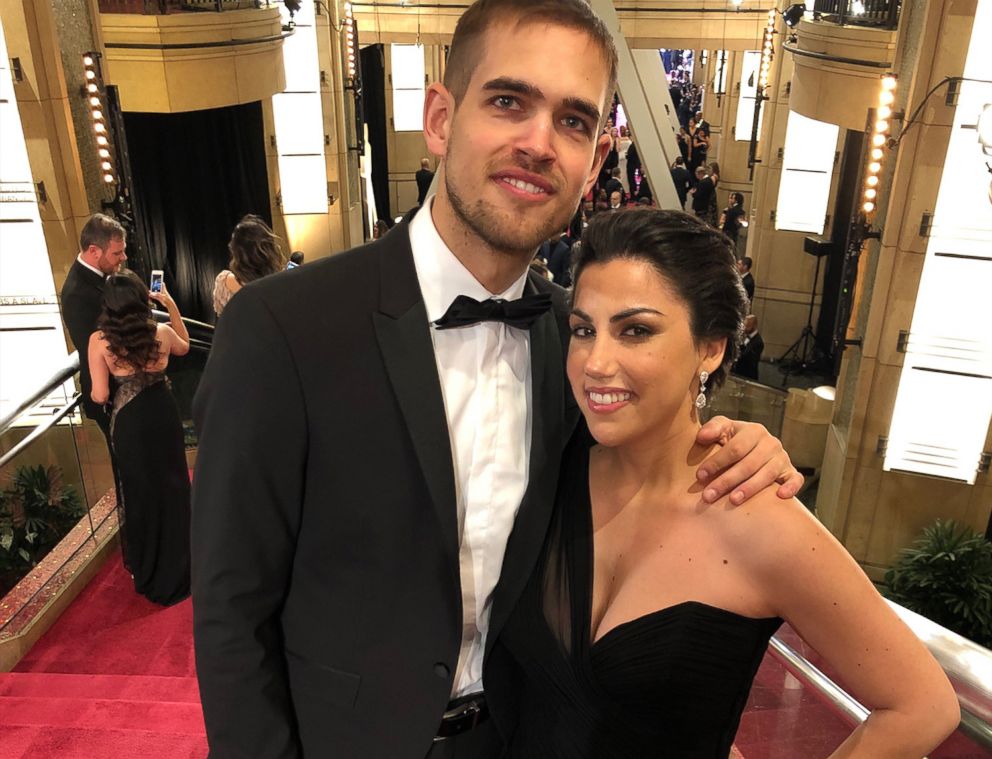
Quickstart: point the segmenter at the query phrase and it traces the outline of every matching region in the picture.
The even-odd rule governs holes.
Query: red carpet
[[[189,600],[164,610],[138,596],[117,555],[113,557],[49,631],[11,673],[0,674],[0,755],[5,759],[202,759],[207,753],[195,675],[192,642],[192,614]]]

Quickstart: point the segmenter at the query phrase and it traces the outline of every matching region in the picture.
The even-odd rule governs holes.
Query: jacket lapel
[[[458,558],[457,511],[451,447],[440,383],[426,309],[419,289],[406,224],[401,224],[381,243],[380,262],[380,313],[373,314],[373,324],[387,373],[409,433],[417,459],[423,473],[440,525],[444,547],[450,558],[449,564],[458,583]]]

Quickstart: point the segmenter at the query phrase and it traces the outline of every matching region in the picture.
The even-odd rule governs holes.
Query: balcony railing
[[[98,9],[102,13],[161,15],[173,13],[205,11],[212,12],[221,12],[227,10],[236,10],[269,7],[270,0],[98,0]]]
[[[821,20],[842,25],[866,26],[887,29],[897,29],[901,0],[813,0],[812,9],[815,20]]]

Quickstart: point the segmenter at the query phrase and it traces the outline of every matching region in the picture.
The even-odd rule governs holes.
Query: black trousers
[[[490,719],[472,730],[457,736],[433,744],[425,759],[496,759],[502,754],[502,742],[492,720]]]

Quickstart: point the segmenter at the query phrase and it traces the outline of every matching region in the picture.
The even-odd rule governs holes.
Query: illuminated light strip
[[[878,103],[875,114],[875,121],[872,127],[868,158],[863,183],[862,210],[866,216],[873,215],[877,207],[877,198],[880,181],[879,177],[885,153],[884,148],[888,142],[890,130],[890,120],[892,116],[892,107],[895,97],[894,93],[897,83],[897,77],[891,73],[882,76]]]
[[[764,97],[768,82],[771,64],[774,56],[774,39],[777,10],[773,8],[769,10],[766,27],[764,31],[763,38],[759,71],[758,90],[758,95]]]
[[[104,116],[104,111],[101,96],[103,81],[98,67],[99,54],[94,52],[87,52],[82,55],[85,83],[83,93],[88,105],[99,158],[103,181],[109,185],[117,182],[117,178],[109,148],[108,130]]]
[[[344,26],[346,41],[347,73],[349,79],[354,79],[357,73],[356,64],[355,35],[355,23],[352,6],[350,2],[344,2],[345,22]]]

